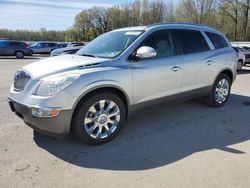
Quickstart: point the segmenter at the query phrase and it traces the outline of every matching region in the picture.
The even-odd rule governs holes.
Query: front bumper
[[[55,117],[43,118],[33,117],[32,114],[32,107],[30,106],[25,105],[13,100],[13,99],[9,98],[9,104],[12,111],[19,117],[29,126],[34,129],[42,133],[53,136],[62,136],[68,134],[70,130],[71,120],[73,114],[73,110],[61,110],[59,114]]]

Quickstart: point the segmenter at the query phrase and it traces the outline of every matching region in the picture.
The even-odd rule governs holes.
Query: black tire
[[[213,107],[220,107],[224,105],[227,101],[229,97],[231,90],[232,81],[231,80],[228,75],[222,73],[222,74],[219,75],[214,84],[211,91],[210,92],[208,98],[208,104]],[[220,103],[216,100],[216,88],[220,81],[222,80],[225,79],[228,83],[229,85],[228,92],[227,96],[226,96],[224,101]]]
[[[17,59],[22,59],[24,57],[24,53],[21,51],[17,51],[16,50],[15,55]]]
[[[239,59],[237,67],[237,71],[241,71],[243,66],[243,62],[244,61],[240,60]]]
[[[83,100],[79,102],[73,116],[72,125],[71,129],[73,133],[77,139],[91,145],[98,145],[106,143],[110,141],[115,138],[120,131],[124,122],[125,122],[126,116],[126,109],[124,103],[120,97],[114,93],[110,92],[103,92],[101,93],[97,93],[88,97],[87,97]],[[109,135],[105,138],[94,138],[90,136],[85,127],[86,126],[85,122],[85,118],[91,106],[95,104],[99,101],[101,101],[102,100],[109,100],[114,102],[118,107],[120,111],[120,120],[115,130]],[[97,129],[99,129],[98,126]]]

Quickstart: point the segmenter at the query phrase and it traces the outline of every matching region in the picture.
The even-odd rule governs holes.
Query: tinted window
[[[0,41],[0,47],[6,47],[7,46],[7,42],[5,41]]]
[[[156,57],[166,57],[170,56],[175,55],[175,51],[173,39],[172,35],[170,31],[159,31],[155,33],[154,33],[147,38],[140,46],[147,46],[151,47],[155,49],[157,53]]]
[[[185,54],[200,52],[206,51],[210,49],[206,41],[200,31],[186,30],[180,30],[178,31],[184,55]]]
[[[222,48],[228,46],[228,45],[224,38],[220,35],[214,33],[206,32],[207,35],[211,41],[215,48],[215,49]]]
[[[52,47],[56,46],[56,44],[54,43],[47,43],[47,46]]]
[[[13,42],[15,41],[11,42],[10,41],[10,46],[13,46],[11,47],[16,46],[23,46],[23,43],[19,42]]]

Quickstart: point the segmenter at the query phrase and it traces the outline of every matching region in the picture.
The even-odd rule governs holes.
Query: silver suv
[[[210,104],[215,107],[221,107],[227,100],[230,93],[231,86],[236,77],[237,57],[229,42],[223,34],[206,26],[182,23],[161,23],[143,27],[135,27],[119,29],[103,34],[85,46],[75,55],[67,55],[45,59],[28,65],[17,71],[10,91],[9,102],[11,109],[28,125],[38,131],[55,135],[65,134],[72,132],[79,139],[90,144],[101,144],[109,141],[115,137],[122,127],[125,121],[133,111],[142,105],[187,97],[206,96]]]

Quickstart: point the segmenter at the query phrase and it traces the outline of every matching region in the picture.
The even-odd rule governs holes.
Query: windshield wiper
[[[79,54],[82,56],[94,57],[97,58],[97,56],[90,54]]]

